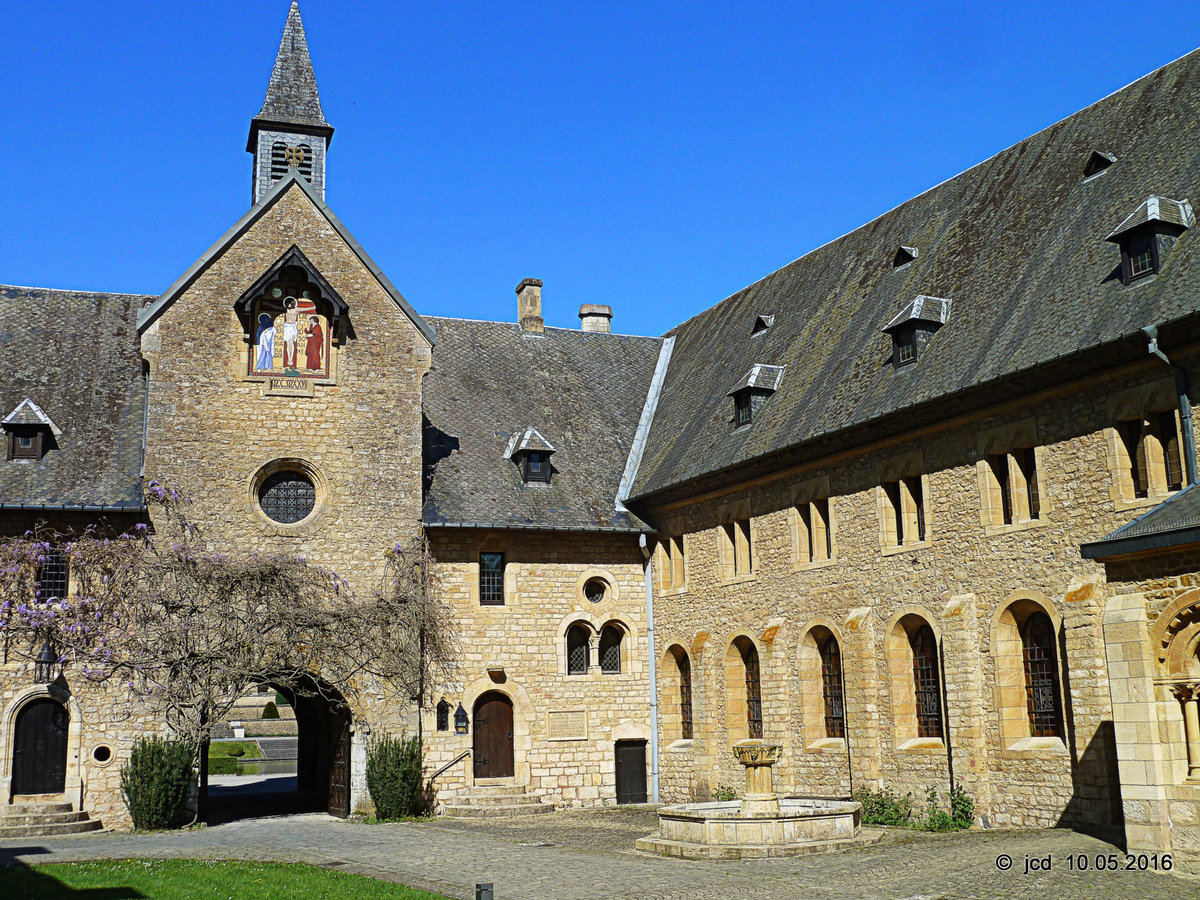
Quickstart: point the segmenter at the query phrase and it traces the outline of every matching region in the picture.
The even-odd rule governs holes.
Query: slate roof
[[[507,528],[569,528],[575,530],[646,530],[644,524],[630,513],[616,511],[616,495],[662,344],[661,339],[547,328],[541,336],[526,335],[518,324],[429,317],[437,333],[431,370],[424,380],[426,490],[423,519],[427,525],[469,524]],[[506,455],[513,436],[531,427],[553,448],[553,476],[550,484],[523,484],[518,467]]]
[[[1081,552],[1085,558],[1108,558],[1125,554],[1200,543],[1200,485],[1190,485],[1160,504],[1099,541],[1082,545]]]
[[[333,130],[324,117],[298,3],[292,0],[262,108],[253,121],[262,124],[279,124],[296,125],[331,135]]]
[[[59,428],[56,444],[40,461],[6,461],[0,453],[0,505],[143,507],[141,483],[144,391],[136,316],[139,308],[154,298],[140,295],[83,292],[7,286],[0,286],[0,410],[11,411],[28,398]]]
[[[1200,192],[1200,53],[1195,51],[756,282],[670,331],[676,345],[631,495],[643,504],[657,503],[894,434],[1017,394],[1146,355],[1140,327],[1186,318],[1200,305],[1200,240],[1189,230],[1176,242],[1159,275],[1126,286],[1119,278],[1119,250],[1104,238],[1150,195],[1186,200]],[[953,313],[912,366],[890,366],[891,339],[879,330],[919,295],[954,298]],[[728,385],[756,363],[787,366],[787,378],[750,428],[735,431]],[[1117,162],[1085,181],[1083,171],[1096,146],[1110,150]],[[1175,342],[1200,334],[1194,317],[1161,330]],[[921,247],[920,256],[902,268],[891,267],[897,246]],[[776,316],[772,328],[750,340],[755,318],[764,309]]]
[[[1114,242],[1123,234],[1149,222],[1157,221],[1179,226],[1185,230],[1194,224],[1194,216],[1190,203],[1151,195],[1105,239]]]

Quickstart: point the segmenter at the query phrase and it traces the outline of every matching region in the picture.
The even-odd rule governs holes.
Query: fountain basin
[[[861,842],[861,806],[858,802],[784,798],[778,800],[778,812],[761,815],[751,813],[738,801],[684,804],[659,809],[660,832],[637,841],[636,848],[648,852],[690,858],[732,859],[789,856],[844,848]]]

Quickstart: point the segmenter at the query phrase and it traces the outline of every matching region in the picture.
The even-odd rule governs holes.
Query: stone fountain
[[[780,758],[783,747],[761,740],[745,740],[734,745],[733,752],[746,769],[746,787],[742,801],[696,803],[668,806],[659,809],[660,831],[636,842],[636,849],[660,854],[692,858],[710,858],[727,859],[788,856],[843,848],[863,841],[860,824],[861,806],[858,802],[809,799],[781,799],[774,790],[773,767]]]

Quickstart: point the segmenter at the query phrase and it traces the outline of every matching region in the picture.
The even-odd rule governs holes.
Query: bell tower
[[[292,0],[263,105],[251,122],[247,150],[254,155],[252,186],[252,200],[255,204],[293,167],[312,185],[318,196],[324,199],[326,151],[334,130],[324,117],[297,1]]]

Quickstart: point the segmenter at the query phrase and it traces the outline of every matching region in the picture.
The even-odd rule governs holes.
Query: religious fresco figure
[[[322,356],[324,340],[324,336],[319,317],[312,314],[309,318],[309,324],[305,331],[306,341],[305,351],[306,359],[306,368],[310,370],[320,370],[322,366]]]
[[[258,317],[259,325],[256,337],[256,345],[257,351],[255,368],[261,370],[268,370],[273,369],[274,343],[277,330],[270,314],[263,313]]]
[[[287,297],[284,302],[284,317],[283,332],[284,354],[283,365],[285,370],[296,368],[299,313],[297,307],[297,300],[293,297]]]

